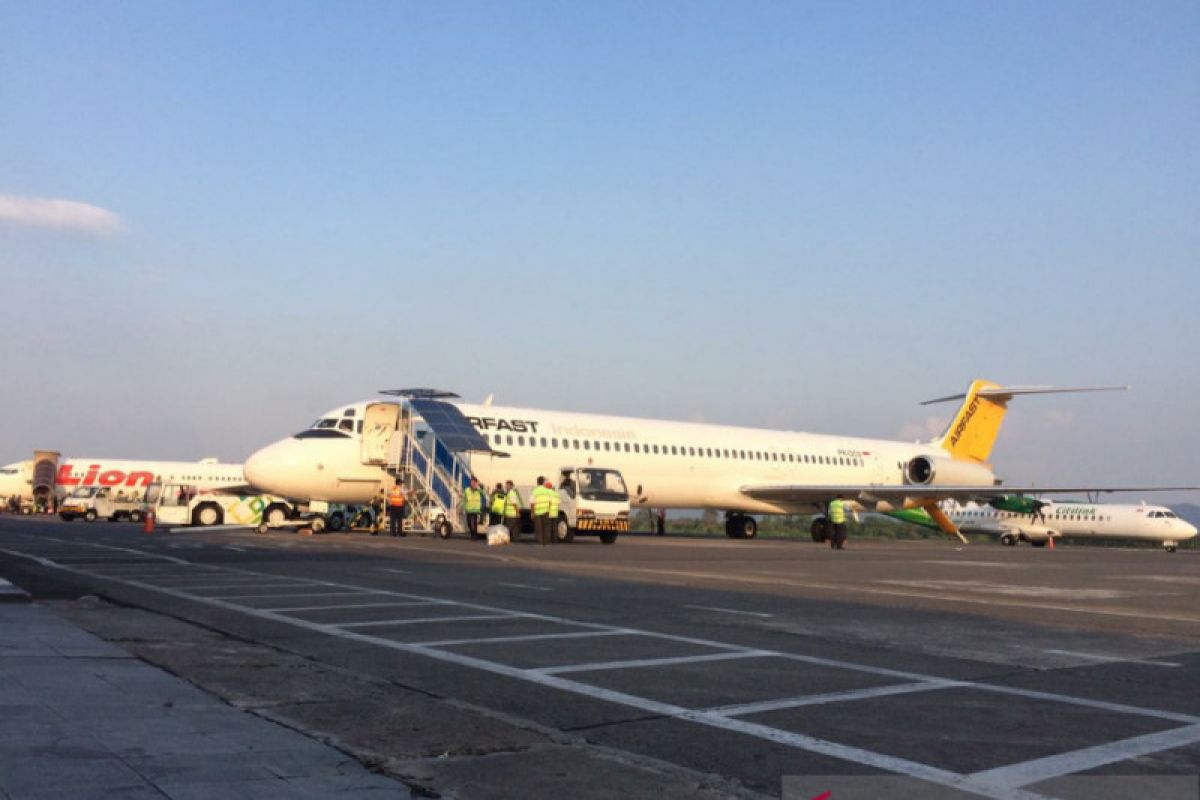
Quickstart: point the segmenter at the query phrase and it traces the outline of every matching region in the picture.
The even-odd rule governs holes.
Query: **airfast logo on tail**
[[[974,380],[967,392],[962,405],[945,433],[935,443],[955,457],[980,463],[986,462],[989,456],[1007,409],[1008,396],[980,396],[982,390],[1001,389],[1000,385],[984,380]]]

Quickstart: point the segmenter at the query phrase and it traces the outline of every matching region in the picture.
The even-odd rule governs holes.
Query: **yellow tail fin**
[[[987,461],[1004,418],[1011,395],[997,394],[980,394],[985,390],[998,390],[1003,388],[998,384],[984,380],[975,380],[971,384],[957,413],[944,434],[933,443],[949,452],[953,457],[983,463]]]

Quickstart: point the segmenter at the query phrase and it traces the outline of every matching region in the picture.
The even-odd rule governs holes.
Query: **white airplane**
[[[487,486],[512,478],[517,484],[531,482],[534,476],[555,474],[563,463],[583,463],[621,470],[637,504],[661,508],[713,508],[727,512],[726,533],[732,538],[754,538],[758,527],[750,513],[784,514],[822,512],[833,497],[844,496],[856,509],[874,511],[924,507],[944,532],[959,535],[956,527],[937,505],[943,500],[976,498],[1034,489],[1002,488],[987,460],[1010,399],[1019,395],[1115,389],[1128,387],[1059,388],[1007,387],[977,379],[965,393],[927,402],[964,401],[943,436],[924,444],[815,434],[471,404],[451,400],[438,404],[462,414],[485,443],[466,455],[470,471]],[[297,500],[352,503],[366,503],[392,480],[383,467],[368,462],[386,448],[397,426],[398,408],[413,401],[366,401],[330,410],[305,430],[257,451],[245,462],[245,476],[256,489]],[[426,390],[398,390],[387,394],[450,398],[458,396]],[[1037,489],[1040,493],[1096,491],[1085,487]]]
[[[1012,547],[1023,540],[1036,547],[1043,547],[1052,539],[1099,539],[1159,541],[1167,552],[1175,552],[1179,542],[1195,538],[1198,528],[1179,517],[1167,507],[1142,504],[1100,504],[1071,501],[1044,501],[1028,497],[1002,496],[987,503],[947,504],[944,510],[962,533],[980,533],[999,537],[1001,543]],[[936,523],[921,509],[890,512],[889,516],[926,527],[937,528]]]
[[[60,459],[48,457],[13,463],[0,468],[0,498],[17,497],[30,500],[40,494],[48,494],[52,487],[55,495],[61,497],[80,487],[112,487],[130,494],[141,495],[150,484],[157,481],[189,484],[201,491],[247,486],[241,465],[220,463],[212,457],[196,462],[158,461],[94,458],[78,458]]]

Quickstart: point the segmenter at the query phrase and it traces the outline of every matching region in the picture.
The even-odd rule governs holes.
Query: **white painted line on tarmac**
[[[722,716],[741,716],[805,706],[849,701],[936,690],[970,685],[959,681],[943,680],[945,681],[923,681],[863,689],[778,699],[752,703],[730,705],[705,709],[704,713]]]
[[[1134,737],[1058,755],[1050,756],[972,774],[968,778],[973,783],[999,788],[1018,787],[1166,750],[1185,746],[1200,742],[1200,724]]]
[[[306,588],[312,585],[308,583],[291,581],[284,583],[243,582],[231,584],[227,583],[215,584],[183,585],[177,585],[173,588],[190,591],[259,588]]]
[[[221,548],[223,549],[238,552],[247,552],[246,548],[244,548],[232,545],[225,545]]]
[[[281,593],[277,594],[271,593],[265,593],[245,595],[219,596],[213,596],[211,599],[228,600],[257,599],[269,599],[299,597],[327,597],[351,595],[362,596],[376,593],[376,592],[357,590],[359,591],[335,592],[325,592]],[[198,595],[192,595],[193,598],[210,599],[206,596]]]
[[[334,623],[341,628],[361,628],[385,626],[425,624],[443,622],[513,619],[521,615],[505,614],[499,615],[492,614],[488,615],[467,615],[387,620],[341,623]]]
[[[496,585],[522,589],[535,590],[535,591],[550,592],[554,590],[552,588],[516,583],[512,583],[498,582]]]
[[[715,653],[699,655],[603,662],[554,666],[531,670],[540,674],[553,675],[566,673],[652,667],[751,658],[770,657],[774,655],[772,652],[763,650],[746,650],[742,651]]]
[[[441,647],[459,645],[526,642],[533,641],[578,638],[600,637],[618,635],[630,635],[620,630],[596,630],[549,634],[538,634],[494,637],[438,640],[414,643],[415,645],[425,647]]]
[[[1112,656],[1057,649],[1047,649],[1042,652],[1080,658],[1101,663],[1126,663],[1164,667],[1171,667],[1176,668],[1184,665],[1178,663],[1153,660]]]
[[[430,601],[404,601],[400,602],[389,602],[354,604],[282,607],[283,608],[264,608],[263,611],[278,612],[314,611],[323,610],[372,608],[379,607],[401,607],[435,605],[446,605],[450,603],[437,603]]]
[[[773,618],[773,614],[761,612],[755,612],[724,608],[685,604],[684,607],[694,609],[730,614],[748,616],[760,618]]]
[[[391,573],[409,575],[413,573],[408,570],[399,569],[393,568],[377,568],[376,571]]]

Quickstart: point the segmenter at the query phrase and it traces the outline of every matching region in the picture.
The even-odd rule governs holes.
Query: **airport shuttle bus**
[[[959,533],[937,504],[944,499],[968,499],[1024,489],[996,489],[999,482],[987,461],[1009,401],[1018,395],[1081,391],[1086,389],[1018,388],[977,380],[964,393],[928,402],[963,400],[944,435],[930,442],[918,443],[600,415],[444,401],[482,437],[487,450],[468,453],[470,471],[487,487],[507,480],[528,484],[536,475],[555,475],[562,463],[610,467],[623,473],[635,505],[663,508],[711,508],[727,512],[726,534],[733,538],[754,538],[757,528],[752,514],[823,513],[833,497],[842,496],[855,508],[872,512],[925,507],[943,532]],[[333,409],[316,420],[309,428],[255,452],[245,463],[246,478],[258,489],[296,500],[367,503],[389,480],[374,454],[385,448],[396,427],[396,406],[409,400],[365,401]],[[387,394],[417,393],[426,390],[398,390]],[[1087,490],[1050,488],[1041,492]]]

